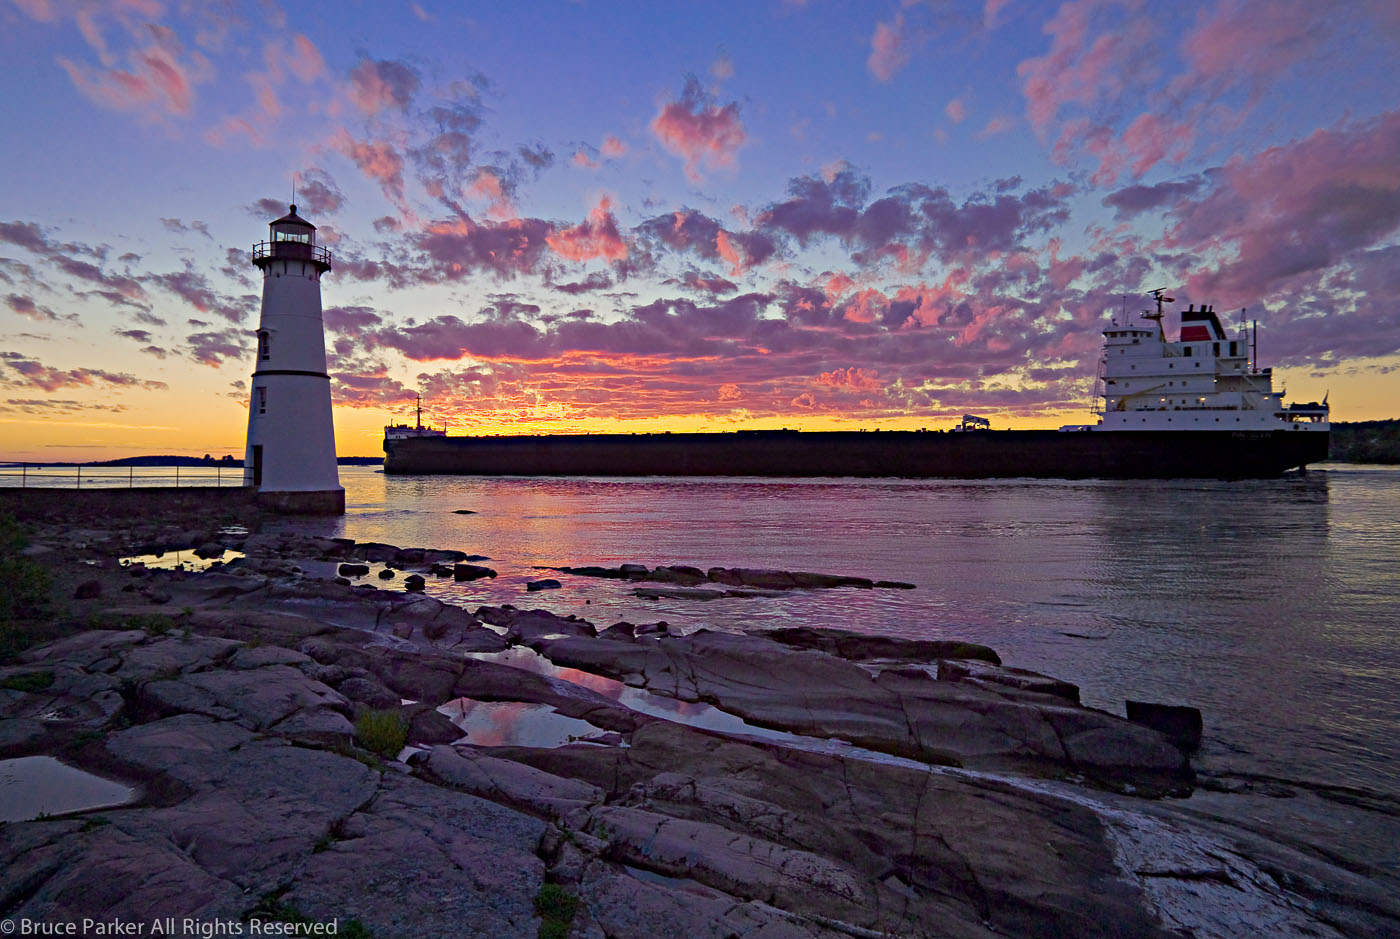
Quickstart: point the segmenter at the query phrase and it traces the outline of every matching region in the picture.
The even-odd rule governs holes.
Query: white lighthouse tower
[[[252,262],[261,269],[264,278],[255,367],[252,374],[244,484],[258,488],[260,502],[277,510],[300,513],[344,514],[344,491],[339,484],[320,295],[320,276],[331,269],[331,253],[316,244],[314,225],[297,215],[294,203],[288,214],[270,223],[269,240],[253,246]]]

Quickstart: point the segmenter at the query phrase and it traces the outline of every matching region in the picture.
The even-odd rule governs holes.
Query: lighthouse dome
[[[310,262],[323,272],[330,269],[331,257],[327,250],[316,245],[316,226],[297,214],[296,205],[291,203],[288,214],[269,223],[269,241],[254,245],[253,262],[261,267],[275,260],[300,260]]]

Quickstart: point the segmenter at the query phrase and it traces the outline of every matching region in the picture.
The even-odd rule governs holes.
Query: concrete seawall
[[[55,522],[102,522],[120,518],[165,515],[184,515],[194,520],[202,517],[230,515],[242,519],[258,512],[258,492],[250,487],[139,487],[120,489],[0,488],[0,513],[13,515],[16,519]]]

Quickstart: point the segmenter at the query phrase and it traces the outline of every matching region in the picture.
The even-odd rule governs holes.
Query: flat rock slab
[[[688,586],[707,583],[761,590],[784,591],[799,589],[826,589],[842,587],[894,589],[916,589],[914,584],[891,581],[876,581],[865,577],[798,571],[787,571],[770,569],[713,567],[703,571],[696,567],[685,565],[660,566],[652,569],[640,564],[623,564],[615,568],[594,565],[546,567],[541,569],[582,576],[638,581],[647,581]]]
[[[347,820],[324,851],[309,856],[282,901],[315,920],[358,919],[376,936],[430,936],[463,934],[510,937],[535,937],[540,926],[532,904],[544,881],[545,867],[534,852],[547,826],[540,820],[468,794],[448,791],[413,779],[386,776],[374,800]]]
[[[1001,661],[994,650],[982,644],[953,640],[921,640],[890,636],[881,636],[829,628],[790,627],[763,631],[757,634],[795,648],[812,649],[852,661],[882,660],[933,663],[944,658],[978,660],[1000,665]]]
[[[0,895],[7,918],[45,923],[80,922],[85,918],[133,923],[168,917],[236,921],[248,905],[242,888],[205,870],[170,840],[130,833],[111,823],[85,832],[82,820],[60,822],[0,825],[0,869],[5,870]]]
[[[1131,785],[1145,792],[1160,793],[1190,785],[1191,775],[1186,759],[1159,734],[1106,713],[1075,707],[1057,696],[1009,688],[992,690],[966,682],[937,681],[923,672],[885,671],[876,678],[859,665],[819,651],[796,649],[763,637],[701,631],[684,636],[624,641],[575,638],[543,639],[533,645],[557,664],[601,673],[670,697],[711,703],[756,724],[811,736],[840,738],[879,751],[934,763],[1084,774],[1109,785]]]
[[[606,803],[588,811],[582,830],[602,847],[582,842],[598,860],[582,866],[581,891],[608,934],[634,935],[617,898],[634,895],[648,919],[662,909],[697,920],[698,934],[708,935],[725,913],[711,902],[719,896],[754,905],[747,914],[776,935],[819,935],[827,927],[848,935],[935,935],[989,939],[993,936],[1165,937],[1138,890],[1123,878],[1098,817],[1087,807],[989,782],[892,765],[783,751],[718,738],[672,724],[656,723],[633,733],[628,750],[573,748],[507,752],[553,775],[587,779],[609,792]],[[648,889],[635,888],[623,879],[639,871]]]

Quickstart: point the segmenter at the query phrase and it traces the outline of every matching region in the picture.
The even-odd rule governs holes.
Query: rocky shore
[[[472,562],[453,546],[413,549],[261,531],[251,508],[206,530],[151,512],[81,522],[33,520],[23,558],[50,571],[53,599],[43,611],[15,615],[8,660],[0,664],[0,759],[45,755],[134,788],[126,804],[47,814],[0,825],[0,920],[143,923],[174,916],[178,934],[198,935],[199,923],[269,920],[306,927],[334,922],[338,935],[588,937],[1394,936],[1400,932],[1397,872],[1328,839],[1326,827],[1290,826],[1275,806],[1325,797],[1348,824],[1395,831],[1397,806],[1377,793],[1279,793],[1269,782],[1192,769],[1187,738],[1124,717],[1081,706],[1073,684],[1001,664],[994,650],[973,643],[911,641],[800,627],[742,634],[702,630],[674,635],[664,624],[605,624],[501,604],[467,610],[404,587],[410,576],[435,577]],[[904,589],[895,583],[802,582],[803,572],[642,568],[666,590]],[[217,566],[198,573],[121,565],[120,557],[194,547]],[[354,586],[340,566],[390,563],[396,575]]]

